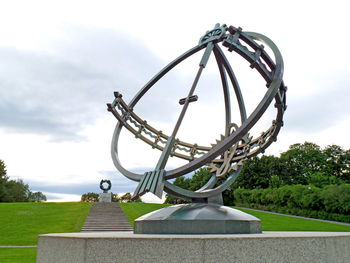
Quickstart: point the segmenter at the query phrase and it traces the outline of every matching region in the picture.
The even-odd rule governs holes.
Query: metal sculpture
[[[128,104],[123,99],[119,92],[114,92],[115,98],[111,104],[107,104],[109,110],[118,120],[115,129],[112,142],[112,158],[116,167],[124,176],[139,183],[132,198],[133,200],[147,192],[151,192],[161,198],[163,190],[169,194],[182,198],[191,199],[193,203],[222,202],[221,193],[225,190],[234,182],[241,170],[244,161],[264,151],[271,143],[275,141],[283,123],[283,115],[286,108],[286,88],[282,80],[283,72],[283,62],[282,57],[276,45],[268,38],[261,34],[250,32],[243,32],[241,28],[217,24],[213,30],[209,31],[200,38],[199,44],[183,54],[165,67],[144,86]],[[176,137],[178,131],[187,109],[190,103],[198,99],[194,92],[202,72],[206,66],[211,53],[213,53],[220,73],[224,97],[226,121],[225,130],[215,145],[207,146],[202,146],[192,143],[185,142]],[[150,88],[172,69],[181,62],[204,48],[204,53],[200,62],[198,71],[187,97],[179,100],[179,104],[184,105],[171,135],[167,135],[150,125],[133,111],[134,107]],[[118,141],[123,126],[140,139],[156,149],[163,152],[154,170],[141,174],[134,173],[125,169],[119,161],[118,152]],[[258,72],[266,82],[267,90],[264,96],[253,112],[247,116],[244,102],[240,87],[233,71],[222,49],[220,44],[230,52],[234,51],[250,63],[250,67]],[[203,187],[196,191],[189,191],[172,184],[169,180],[189,173],[205,165],[209,166],[212,177]],[[271,126],[258,137],[254,138],[248,134],[251,129],[267,109],[274,98],[275,102],[276,117]],[[241,122],[240,126],[231,121],[231,111],[229,81],[231,82],[239,107]],[[188,160],[190,163],[169,171],[164,169],[169,156]],[[275,59],[271,58],[262,45],[257,42],[262,42],[272,50]],[[219,178],[221,183],[218,185]]]
[[[100,183],[100,189],[103,190],[103,193],[106,193],[111,189],[112,185],[110,180],[101,180]],[[107,187],[104,186],[105,182],[107,185]]]

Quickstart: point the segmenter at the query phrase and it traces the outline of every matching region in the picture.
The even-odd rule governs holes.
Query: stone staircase
[[[81,232],[94,231],[133,231],[133,229],[125,216],[118,203],[114,202],[110,203],[106,203],[102,202],[101,203],[95,202],[92,206]]]

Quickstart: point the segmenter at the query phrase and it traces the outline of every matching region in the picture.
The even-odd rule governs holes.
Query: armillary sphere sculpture
[[[250,32],[243,32],[241,28],[217,24],[213,30],[209,31],[201,37],[198,45],[189,50],[166,66],[145,85],[128,104],[123,99],[121,93],[115,92],[115,99],[111,104],[107,104],[108,108],[118,120],[114,133],[112,143],[112,158],[116,167],[124,176],[139,183],[132,198],[135,199],[147,192],[153,192],[158,198],[162,196],[163,190],[169,194],[182,198],[191,199],[193,203],[220,203],[222,199],[222,192],[232,184],[240,172],[244,161],[264,151],[276,138],[283,123],[283,115],[286,108],[286,88],[283,82],[283,62],[282,57],[276,45],[268,38],[262,34]],[[212,52],[213,53],[220,73],[224,97],[226,121],[225,130],[215,145],[209,146],[201,146],[194,143],[185,142],[176,137],[177,133],[190,103],[198,99],[194,92],[202,72],[206,66]],[[172,134],[168,135],[150,125],[132,110],[138,102],[160,79],[181,62],[203,49],[205,49],[199,64],[199,68],[187,97],[178,101],[183,107]],[[156,149],[163,152],[154,170],[141,174],[134,173],[124,168],[118,159],[118,141],[123,126],[140,139]],[[266,82],[267,89],[265,94],[251,114],[247,116],[243,97],[238,83],[230,64],[221,47],[237,53],[250,63],[250,67],[256,70]],[[205,165],[209,166],[212,176],[209,181],[197,191],[189,191],[172,184],[169,180],[189,173]],[[261,117],[273,100],[277,112],[270,128],[262,132],[260,136],[256,138],[250,137],[249,132]],[[240,126],[231,121],[231,111],[229,81],[231,82],[239,107],[241,122]],[[187,160],[190,162],[176,169],[168,170],[164,169],[168,160],[169,156]],[[274,59],[268,54],[261,43],[267,46],[272,50]]]

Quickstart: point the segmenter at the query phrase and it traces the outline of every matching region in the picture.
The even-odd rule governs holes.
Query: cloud
[[[106,170],[104,171],[99,171],[100,176],[93,179],[90,178],[86,180],[81,179],[80,182],[74,181],[74,182],[67,180],[63,181],[62,179],[55,181],[46,182],[42,180],[32,179],[27,178],[23,181],[30,186],[30,190],[35,192],[38,191],[49,193],[58,193],[68,195],[81,195],[85,193],[92,192],[99,193],[103,191],[99,188],[101,179],[108,179],[112,182],[111,192],[120,194],[128,192],[133,193],[139,183],[130,180],[121,174],[116,170]],[[141,174],[154,169],[154,167],[142,167],[131,170],[136,173]],[[71,175],[70,178],[78,178],[78,176]],[[176,167],[170,167],[171,170]]]
[[[99,193],[103,191],[99,188],[100,180],[103,179],[110,179],[112,184],[111,192],[116,193],[120,193],[133,192],[137,186],[137,182],[133,182],[120,174],[116,175],[118,173],[115,171],[108,172],[112,175],[111,178],[106,177],[96,178],[96,180],[90,180],[87,182],[82,181],[79,183],[69,183],[69,181],[61,181],[54,183],[46,183],[41,181],[33,180],[27,180],[24,182],[29,184],[31,191],[38,191],[52,193],[70,194],[81,195],[85,193],[92,192]]]
[[[0,107],[1,127],[18,132],[25,132],[50,135],[54,139],[76,139],[76,134],[82,127],[101,114],[101,110],[94,110],[97,105],[96,97],[88,95],[97,83],[106,88],[108,80],[103,74],[95,72],[79,65],[75,65],[50,56],[23,52],[14,49],[0,48],[0,56],[3,58],[4,62],[0,75],[0,82],[2,87],[0,91],[1,100]]]
[[[105,103],[113,101],[113,90],[127,91],[125,97],[127,102],[143,85],[154,74],[161,69],[163,63],[146,48],[139,40],[123,35],[118,31],[76,27],[70,26],[64,32],[64,37],[46,48],[45,52],[23,51],[6,47],[0,47],[0,55],[2,62],[0,66],[0,127],[11,132],[47,135],[52,141],[74,141],[84,139],[79,133],[86,125],[93,124],[96,119],[107,113]],[[153,112],[146,100],[146,102],[141,110],[147,112]]]
[[[349,74],[345,71],[339,71],[337,72],[330,72],[309,77],[314,78],[314,80],[317,90],[306,96],[294,96],[290,99],[287,99],[288,103],[288,108],[286,112],[285,121],[288,130],[309,133],[319,132],[335,125],[340,122],[350,118],[350,110],[347,99],[344,98],[350,98],[350,92],[349,88],[350,80]],[[292,88],[288,90],[288,94],[292,92]],[[307,90],[308,86],[304,88]]]
[[[81,195],[67,194],[55,193],[47,192],[43,192],[43,194],[47,197],[47,201],[50,202],[65,202],[80,201],[81,197]]]
[[[3,62],[0,66],[0,128],[17,133],[29,133],[49,136],[50,141],[80,141],[86,139],[80,132],[87,126],[95,124],[96,120],[106,115],[111,115],[106,110],[105,104],[113,100],[113,91],[117,90],[121,92],[126,102],[130,101],[135,94],[157,73],[168,63],[162,61],[151,52],[142,41],[114,30],[75,26],[66,26],[61,28],[60,38],[36,51],[26,51],[5,47],[0,47],[0,56]],[[186,96],[192,84],[197,69],[201,54],[197,54],[182,63],[163,77],[140,101],[134,110],[142,118],[148,120],[151,125],[154,120],[160,122],[175,123],[181,108],[178,103],[179,99]],[[196,91],[200,98],[200,101],[212,106],[218,100],[223,98],[217,68],[214,75],[205,71]],[[188,69],[194,71],[189,74]]]
[[[107,179],[111,180],[112,186],[111,191],[115,193],[121,193],[132,192],[137,188],[138,182],[130,180],[121,174],[116,170],[107,170],[98,172],[99,176],[98,176],[93,179],[89,178],[86,180],[82,179],[77,182],[77,180],[73,180],[69,181],[67,178],[64,182],[61,178],[57,181],[46,182],[42,180],[33,179],[25,178],[25,183],[29,184],[31,191],[36,191],[56,193],[69,194],[81,194],[89,192],[94,192],[98,193],[101,192],[99,186],[101,179]],[[142,167],[131,170],[134,172],[139,174],[143,174],[144,172],[153,170],[155,168],[149,167]],[[77,176],[71,175],[70,178],[83,178],[77,175]]]

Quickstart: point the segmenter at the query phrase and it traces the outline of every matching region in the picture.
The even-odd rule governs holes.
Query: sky
[[[323,147],[334,144],[350,149],[350,141],[347,136],[350,126],[350,68],[349,35],[350,21],[347,1],[211,1],[18,1],[0,1],[0,158],[5,162],[10,179],[21,179],[30,186],[31,191],[42,191],[50,201],[78,201],[83,193],[100,192],[99,183],[101,179],[110,179],[112,183],[112,192],[120,194],[134,191],[137,184],[127,179],[114,167],[110,152],[110,145],[116,120],[106,109],[106,103],[112,102],[114,90],[121,92],[125,101],[129,102],[142,86],[171,61],[189,49],[197,45],[200,38],[217,23],[242,27],[246,31],[262,33],[272,39],[281,51],[284,61],[284,82],[288,88],[287,95],[287,110],[284,116],[284,124],[277,141],[264,153],[278,156],[294,143],[313,142]],[[140,116],[157,128],[170,134],[181,109],[177,101],[186,96],[196,73],[200,54],[179,65],[144,96],[134,110]],[[179,132],[179,138],[208,146],[222,133],[224,121],[223,97],[219,85],[217,70],[212,62],[205,70],[197,88],[199,100],[191,104]],[[122,131],[120,150],[120,157],[124,166],[133,171],[142,173],[153,169],[161,153],[138,141],[126,131]],[[264,94],[264,83],[242,58],[229,52],[231,66],[237,75],[246,102],[248,113],[252,111]],[[252,132],[257,134],[270,124],[275,114],[272,106]],[[152,202],[163,201],[148,193],[143,199]],[[167,167],[175,167],[181,163],[172,159]]]

